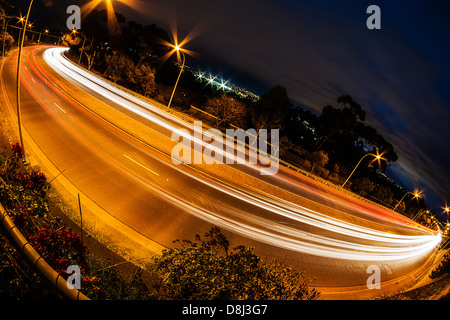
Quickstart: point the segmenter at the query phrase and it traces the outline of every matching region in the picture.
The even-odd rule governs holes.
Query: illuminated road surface
[[[440,235],[417,224],[411,220],[369,203],[355,199],[332,188],[282,167],[276,176],[261,176],[259,167],[248,165],[232,165],[233,169],[290,193],[295,200],[289,201],[277,196],[236,185],[231,181],[215,179],[190,166],[173,164],[169,156],[155,150],[147,143],[142,142],[138,132],[132,132],[117,123],[111,124],[95,114],[95,108],[111,108],[153,130],[160,141],[175,144],[169,140],[173,131],[181,128],[192,132],[192,124],[171,115],[156,106],[118,89],[100,78],[74,65],[63,56],[64,48],[50,48],[45,51],[40,46],[25,49],[22,72],[23,93],[22,118],[25,129],[54,165],[84,194],[121,222],[163,246],[171,246],[174,239],[192,239],[195,233],[203,234],[213,224],[225,230],[232,243],[254,246],[259,254],[269,258],[278,257],[315,278],[317,286],[351,286],[364,285],[368,276],[365,269],[373,263],[381,267],[383,280],[396,279],[413,271],[426,262],[440,241]],[[4,87],[12,108],[16,108],[14,83],[17,54],[7,58],[3,71]]]

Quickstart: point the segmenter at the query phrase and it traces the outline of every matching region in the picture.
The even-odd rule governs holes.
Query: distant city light
[[[223,79],[217,76],[211,74],[207,74],[200,70],[195,70],[195,71],[188,67],[185,68],[192,73],[196,77],[197,81],[202,82],[227,92],[231,92],[242,98],[246,99],[250,99],[254,101],[258,100],[259,96],[245,89],[233,84],[229,83],[229,81]]]

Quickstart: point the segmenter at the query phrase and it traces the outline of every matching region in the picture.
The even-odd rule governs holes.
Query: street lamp
[[[381,155],[377,153],[376,155],[371,153],[369,153],[363,156],[353,170],[347,179],[341,187],[342,188],[344,187],[356,170],[361,163],[363,159],[369,156],[373,156],[376,160],[380,160],[383,159]]]
[[[414,195],[413,196],[413,198],[417,198],[418,199],[422,197],[422,195],[419,191],[415,190],[414,192],[406,192],[401,199],[393,209],[394,212],[395,210],[398,206],[403,200],[406,196],[408,194]]]
[[[185,55],[182,49],[179,45],[175,45],[174,48],[177,53],[181,53],[183,60],[182,66],[176,82],[170,99],[168,104],[168,108],[170,108],[172,100],[174,96],[179,80],[184,69],[185,63]]]
[[[25,151],[25,147],[23,142],[22,131],[21,119],[20,110],[20,76],[21,64],[22,60],[21,58],[23,45],[27,26],[30,13],[33,2],[33,0],[30,0],[28,11],[26,16],[23,30],[19,44],[18,60],[17,73],[17,78],[16,76],[17,82],[17,112],[19,132],[20,143],[24,152],[24,163],[28,162],[27,161],[27,156]],[[18,20],[23,21],[23,17],[22,17]]]
[[[42,31],[39,33],[38,44],[40,44],[41,37],[42,35]],[[49,30],[47,29],[45,29],[44,32],[46,34],[48,34]]]
[[[22,25],[22,28],[19,28],[18,44],[17,44],[19,48],[20,44],[20,40],[22,36],[24,25],[26,25],[25,20],[25,18],[21,16],[22,17],[18,18],[18,22]]]
[[[430,210],[422,209],[420,210],[419,210],[417,214],[413,217],[413,221],[414,220],[422,214],[420,213],[426,212],[424,213],[430,214]]]
[[[443,211],[447,213],[447,224],[448,222],[448,218],[450,211],[450,207],[449,207],[446,205],[443,209],[445,210]]]
[[[80,51],[80,55],[79,57],[78,64],[82,63],[81,62],[82,55],[84,48],[84,44],[85,46],[86,39],[85,35],[80,32],[79,34],[82,36],[84,40],[83,41],[82,47]],[[73,34],[77,34],[77,29],[73,29],[72,32]]]

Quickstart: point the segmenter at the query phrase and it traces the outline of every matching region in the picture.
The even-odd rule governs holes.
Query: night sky
[[[446,1],[348,1],[300,0],[296,1],[278,0],[229,0],[225,1],[207,0],[165,0],[155,1],[129,0],[113,1],[114,8],[129,19],[145,24],[155,23],[167,30],[177,31],[179,40],[190,34],[195,37],[184,47],[197,53],[187,64],[209,68],[212,73],[222,73],[226,79],[260,93],[277,84],[285,86],[294,104],[306,107],[319,113],[326,104],[337,105],[336,98],[344,94],[350,94],[368,113],[366,122],[377,129],[394,147],[400,159],[390,168],[407,179],[408,187],[423,189],[427,204],[433,208],[433,213],[440,215],[447,200],[450,201],[450,150],[447,145],[450,138],[450,62],[448,58],[450,50],[450,3]],[[65,24],[67,5],[82,4],[88,1],[64,0],[35,0],[31,20],[50,26],[54,24]],[[381,30],[367,30],[367,7],[374,4],[381,8]],[[25,14],[28,1],[17,0],[14,5]],[[130,7],[121,3],[125,2],[135,3]]]

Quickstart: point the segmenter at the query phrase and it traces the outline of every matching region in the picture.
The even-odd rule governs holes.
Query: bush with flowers
[[[66,271],[70,265],[76,265],[80,267],[82,292],[92,299],[144,299],[148,297],[147,290],[138,277],[133,276],[131,281],[122,277],[115,266],[111,266],[108,261],[104,261],[90,255],[87,247],[82,241],[79,235],[68,229],[59,218],[55,218],[52,214],[47,194],[50,186],[44,173],[25,167],[22,162],[23,156],[23,148],[17,143],[12,146],[9,152],[0,152],[0,202],[6,210],[19,230],[29,241],[32,246],[45,260],[54,269],[66,280],[69,276]],[[1,273],[0,280],[0,295],[5,287],[14,298],[28,297],[54,297],[52,290],[46,287],[40,279],[29,280],[37,275],[32,271],[33,277],[23,270],[30,267],[20,259],[18,255],[5,239],[0,247],[0,256],[3,265],[0,269],[9,271]]]
[[[0,201],[5,208],[13,210],[18,208],[22,213],[25,209],[29,215],[39,217],[45,216],[49,210],[46,194],[49,187],[46,176],[44,174],[34,170],[29,170],[22,164],[23,154],[23,150],[17,142],[11,147],[12,154],[7,155],[4,151],[1,156],[0,171]]]
[[[47,262],[60,274],[66,279],[69,275],[65,272],[70,265],[75,265],[79,266],[82,274],[86,274],[90,272],[87,256],[89,249],[83,244],[79,235],[75,233],[71,232],[64,228],[58,231],[48,228],[41,228],[37,233],[30,236],[29,241],[30,243],[40,255],[44,257]]]

